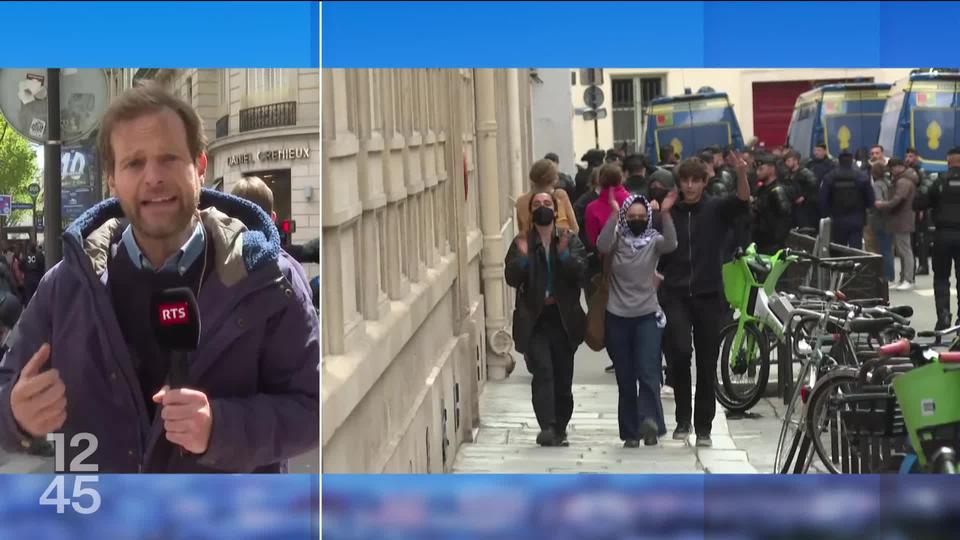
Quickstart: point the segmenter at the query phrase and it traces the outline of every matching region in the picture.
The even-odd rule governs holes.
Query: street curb
[[[701,448],[696,446],[696,436],[692,433],[687,442],[694,450],[698,461],[702,466],[705,474],[759,474],[758,470],[749,462],[747,451],[737,447],[733,439],[730,435],[725,409],[717,402],[717,413],[714,419],[711,436],[714,446]]]

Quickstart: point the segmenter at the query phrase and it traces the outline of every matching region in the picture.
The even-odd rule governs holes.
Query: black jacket
[[[820,182],[813,171],[807,168],[801,167],[796,171],[790,172],[785,183],[790,190],[791,200],[796,203],[800,196],[804,198],[804,202],[796,205],[794,209],[794,221],[796,226],[818,228],[820,216],[819,205]]]
[[[719,197],[705,197],[695,204],[677,203],[672,212],[678,239],[678,248],[671,253],[663,255],[660,260],[659,270],[665,277],[661,288],[666,295],[691,296],[719,293],[722,289],[722,276],[723,252],[729,230],[738,217],[747,213],[749,205],[734,195]]]
[[[648,197],[649,177],[637,175],[630,175],[624,182],[624,187],[633,194],[639,194]]]
[[[914,209],[919,210],[932,210],[933,220],[938,236],[953,239],[960,238],[960,189],[951,185],[956,186],[960,179],[960,169],[951,169],[941,174],[935,181],[921,181],[921,185],[918,189]]]
[[[558,187],[566,191],[571,201],[576,200],[574,197],[576,194],[576,185],[574,179],[567,174],[560,171],[559,178]]]
[[[546,252],[535,229],[528,233],[528,255],[524,258],[513,241],[505,258],[505,277],[508,285],[517,289],[516,305],[513,316],[513,334],[516,351],[522,354],[527,352],[534,328],[544,307],[547,281]],[[586,270],[585,250],[578,236],[555,229],[549,255],[553,272],[553,292],[570,346],[575,350],[584,341],[586,317],[581,306],[581,292]],[[555,250],[561,233],[569,235],[568,254],[561,259]]]
[[[837,166],[830,158],[826,158],[819,160],[814,158],[809,160],[804,166],[813,172],[817,179],[818,183],[822,181],[826,175]]]
[[[753,237],[760,252],[768,255],[773,254],[766,252],[776,249],[780,249],[784,246],[793,222],[793,203],[787,188],[778,180],[771,183],[767,183],[759,188],[754,201],[753,226]]]

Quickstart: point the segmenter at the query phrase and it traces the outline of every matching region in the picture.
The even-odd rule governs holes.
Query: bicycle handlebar
[[[878,352],[881,357],[907,356],[910,352],[910,342],[905,338],[893,343],[881,346]]]

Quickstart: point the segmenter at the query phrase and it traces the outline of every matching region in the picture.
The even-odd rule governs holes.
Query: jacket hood
[[[255,204],[235,196],[208,189],[202,189],[198,206],[205,229],[209,234],[208,239],[214,247],[217,270],[225,284],[229,286],[241,280],[249,274],[278,259],[280,250],[279,232],[268,215]],[[64,232],[64,263],[78,267],[86,256],[98,276],[105,269],[111,245],[126,223],[119,199],[111,198],[99,203],[82,214]]]

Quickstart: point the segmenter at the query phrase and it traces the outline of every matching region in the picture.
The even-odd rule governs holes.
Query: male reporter
[[[319,323],[301,281],[285,279],[292,271],[279,255],[279,236],[268,215],[247,201],[201,188],[207,163],[202,123],[191,106],[155,86],[144,86],[126,91],[110,105],[102,121],[98,148],[112,197],[81,215],[64,234],[64,260],[46,274],[21,318],[0,368],[0,445],[9,451],[22,449],[51,432],[64,433],[66,466],[88,447],[68,445],[77,433],[92,433],[97,439],[96,449],[83,463],[97,465],[100,472],[284,472],[287,460],[319,445]],[[154,338],[149,310],[154,291],[188,286],[197,296],[202,327],[197,351],[190,355],[187,382],[182,389],[168,390],[170,355]]]

